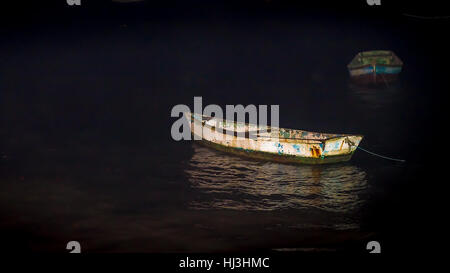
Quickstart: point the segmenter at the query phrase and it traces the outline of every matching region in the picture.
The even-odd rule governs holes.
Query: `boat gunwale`
[[[276,137],[268,136],[261,136],[256,133],[260,130],[257,130],[255,134],[256,134],[258,138],[276,139],[283,140],[288,140],[309,141],[313,141],[319,143],[324,143],[331,140],[353,136],[354,137],[359,137],[363,138],[365,136],[358,134],[342,134],[336,135],[322,139],[300,138],[293,138],[280,136]],[[231,132],[233,133],[229,135],[235,135],[234,133],[240,134],[245,136],[246,135],[250,135],[251,132],[247,131],[243,132],[239,132],[227,130],[223,128],[220,130],[227,132]],[[202,121],[202,126],[206,127],[212,130],[217,131],[216,126],[212,126],[208,124],[206,124],[206,121]],[[301,131],[314,134],[328,134],[326,133],[322,133],[309,131],[299,130]],[[196,120],[191,114],[191,121],[195,121],[199,123],[200,122],[197,118]],[[210,118],[207,120],[209,120],[215,117],[210,117],[202,115],[202,119],[204,117]],[[295,130],[297,129],[279,128],[278,129],[291,130]],[[267,131],[271,130],[272,126],[267,126],[268,130]],[[249,125],[248,123],[244,123],[245,125]],[[221,133],[224,134],[228,134],[226,133]]]
[[[362,64],[364,65],[358,64],[354,64],[352,67],[352,64],[356,57],[365,58],[389,57],[393,57],[394,61],[394,64],[380,64],[376,66],[388,66],[390,67],[403,66],[403,62],[402,61],[394,52],[389,50],[384,50],[388,53],[384,54],[372,55],[368,56],[364,56],[362,55],[363,53],[376,51],[378,50],[373,50],[371,51],[365,51],[357,53],[351,61],[347,66],[348,69],[357,69],[359,68],[373,66],[373,64]]]

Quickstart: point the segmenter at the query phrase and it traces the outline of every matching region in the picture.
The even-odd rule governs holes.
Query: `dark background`
[[[193,215],[180,210],[192,196],[202,199],[187,183],[183,165],[194,153],[189,143],[174,143],[170,137],[170,109],[177,104],[193,105],[193,96],[203,96],[203,104],[280,104],[280,127],[299,128],[314,131],[361,133],[366,136],[361,146],[386,155],[406,159],[407,163],[402,165],[377,159],[358,152],[352,160],[367,176],[372,186],[361,198],[365,201],[357,217],[362,230],[381,242],[388,253],[430,251],[442,242],[441,231],[445,220],[446,148],[446,94],[448,90],[448,18],[415,18],[404,14],[427,16],[447,16],[445,7],[429,1],[418,4],[407,2],[383,3],[380,7],[369,6],[363,1],[340,1],[297,3],[293,1],[148,1],[124,4],[107,1],[83,1],[80,7],[68,7],[64,1],[33,1],[1,6],[0,49],[0,149],[2,156],[0,168],[1,193],[0,218],[2,233],[7,235],[4,250],[48,252],[64,251],[65,242],[81,234],[100,233],[112,226],[127,232],[123,221],[137,212],[152,216],[145,222],[150,225],[162,214],[178,219],[191,217],[201,222],[216,217],[232,222],[245,216],[257,223],[247,227],[258,230],[257,219],[276,216],[223,210]],[[350,88],[346,65],[358,51],[390,48],[403,60],[404,66],[398,85],[383,90],[355,91]],[[184,249],[159,238],[155,246],[152,238],[105,232],[97,246],[92,240],[92,251],[162,252],[169,251],[218,251],[202,246]],[[286,238],[274,236],[267,245],[261,242],[228,244],[218,250],[262,250],[277,246],[277,242],[295,238],[294,233]],[[327,215],[313,215],[292,208],[278,212],[283,218],[310,217],[312,222]],[[340,240],[336,247],[351,251],[359,251],[366,240]],[[345,236],[326,231],[304,244],[309,246],[335,236]],[[118,202],[110,216],[103,215],[103,206],[110,206],[105,196]],[[97,219],[96,227],[80,224],[79,219]],[[177,237],[169,232],[161,238]],[[76,192],[66,192],[75,184]],[[154,182],[148,184],[141,182],[147,178]],[[162,229],[170,230],[170,223]]]

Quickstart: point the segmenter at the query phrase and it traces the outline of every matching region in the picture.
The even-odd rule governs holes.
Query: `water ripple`
[[[254,210],[263,210],[267,211],[280,209],[313,207],[321,210],[337,212],[350,212],[358,208],[362,202],[359,195],[365,191],[367,187],[366,172],[348,163],[318,166],[310,165],[289,165],[270,162],[262,162],[234,156],[212,150],[208,148],[194,145],[194,153],[185,170],[192,187],[200,192],[200,197],[189,203],[190,207],[194,209],[215,209]]]

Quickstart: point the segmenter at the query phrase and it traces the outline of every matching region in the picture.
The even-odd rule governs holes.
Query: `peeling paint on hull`
[[[198,132],[199,127],[203,138],[199,142],[205,145],[221,151],[252,158],[289,163],[314,164],[322,164],[349,161],[363,137],[362,135],[330,134],[318,133],[299,130],[270,127],[260,127],[256,125],[241,123],[236,123],[198,115],[189,113],[185,113],[185,117],[190,121],[191,132]],[[257,131],[254,139],[247,137]],[[197,131],[194,131],[194,127],[197,127]]]
[[[349,154],[343,155],[327,156],[323,158],[306,157],[290,155],[281,155],[272,153],[250,150],[246,150],[239,148],[223,146],[203,139],[200,143],[205,146],[227,153],[231,153],[235,155],[247,157],[256,159],[272,161],[284,163],[312,164],[324,164],[331,163],[344,162],[350,160],[354,152],[354,151]]]

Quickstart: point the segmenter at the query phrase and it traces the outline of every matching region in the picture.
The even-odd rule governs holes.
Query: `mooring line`
[[[386,86],[388,89],[390,87],[385,78],[383,74],[380,74],[383,79]]]
[[[410,17],[420,19],[432,19],[430,20],[437,19],[450,19],[450,16],[423,16],[411,14],[405,13],[401,14],[408,17]]]
[[[386,159],[394,161],[403,162],[407,161],[406,160],[398,159],[393,158],[377,154],[370,151],[364,149],[358,146],[357,148],[362,150],[363,151],[364,151],[375,156],[376,156]]]

